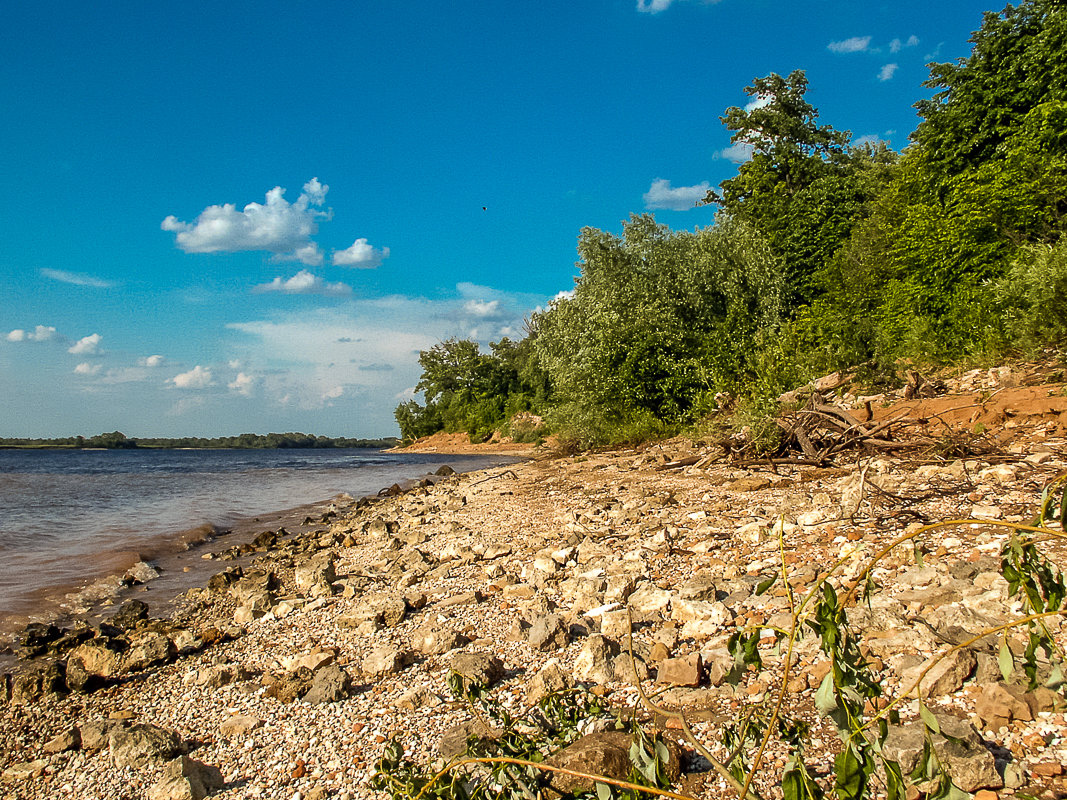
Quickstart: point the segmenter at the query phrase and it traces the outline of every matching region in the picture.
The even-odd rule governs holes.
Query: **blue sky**
[[[0,49],[0,436],[62,436],[120,430],[131,436],[215,435],[297,430],[341,437],[395,434],[392,410],[418,380],[417,352],[453,335],[487,341],[522,334],[522,318],[574,284],[577,235],[584,225],[618,232],[630,213],[650,212],[675,229],[710,225],[714,209],[692,207],[692,199],[736,172],[738,158],[718,117],[730,106],[748,102],[742,89],[757,77],[804,68],[821,122],[902,148],[914,126],[928,61],[963,57],[984,10],[1001,6],[969,0],[866,2],[755,0],[572,0],[568,2],[336,2],[94,3],[41,1],[7,7]]]

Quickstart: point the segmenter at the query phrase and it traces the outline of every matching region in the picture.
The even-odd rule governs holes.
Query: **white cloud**
[[[498,317],[501,312],[499,300],[486,301],[474,300],[473,299],[466,302],[463,307],[464,311],[471,316],[481,318],[489,318]]]
[[[351,293],[351,287],[341,283],[327,283],[320,277],[314,275],[306,270],[300,270],[297,274],[286,280],[276,276],[270,283],[257,285],[252,290],[257,293],[263,293],[276,292],[286,294],[312,294],[332,296],[343,296]]]
[[[638,12],[645,13],[656,14],[666,10],[672,5],[675,0],[637,0],[636,8]],[[708,5],[720,2],[720,0],[703,0],[703,4]]]
[[[37,325],[33,331],[28,331],[21,329],[15,329],[9,332],[6,337],[7,341],[13,342],[32,341],[48,341],[56,338],[56,328],[51,326]]]
[[[77,365],[74,370],[75,374],[86,375],[92,375],[98,373],[101,369],[101,365],[98,364],[94,365],[87,362],[84,362]]]
[[[51,279],[57,281],[79,286],[94,288],[110,288],[114,286],[114,283],[90,275],[48,268],[43,268],[39,270],[43,276]]]
[[[877,79],[883,83],[892,79],[899,66],[897,63],[890,63],[883,66],[880,71]]]
[[[907,40],[902,42],[899,38],[894,38],[890,43],[889,48],[891,53],[898,53],[904,48],[909,48],[917,46],[920,42],[919,38],[914,35],[910,35]]]
[[[344,388],[341,386],[335,386],[323,392],[322,397],[323,401],[328,401],[340,398],[344,393]]]
[[[758,95],[744,106],[744,110],[748,112],[765,107],[772,103],[774,98],[767,95]]]
[[[657,178],[652,183],[649,190],[642,196],[647,209],[687,210],[693,208],[697,201],[704,199],[711,187],[709,182],[705,181],[699,184],[691,186],[671,187],[669,180]]]
[[[95,333],[84,337],[79,340],[72,346],[68,350],[69,353],[77,355],[96,355],[100,353],[99,346],[102,339],[100,334]]]
[[[285,189],[277,185],[267,193],[265,203],[249,203],[240,212],[233,203],[207,206],[193,223],[184,222],[171,215],[165,218],[161,225],[163,230],[175,233],[176,245],[185,252],[196,253],[250,251],[268,251],[279,257],[311,263],[323,257],[309,237],[317,232],[317,219],[330,217],[330,212],[317,209],[324,203],[328,187],[314,178],[304,185],[302,194],[291,204],[284,199]]]
[[[378,267],[389,255],[390,251],[388,247],[377,249],[370,245],[366,238],[357,238],[350,247],[333,253],[332,261],[334,265],[368,269]]]
[[[861,37],[853,37],[844,40],[831,42],[828,46],[829,51],[840,54],[868,51],[872,36],[863,36]]]
[[[751,159],[754,152],[754,146],[746,142],[736,142],[718,152],[719,156],[735,163],[742,163]]]
[[[887,141],[877,134],[869,134],[856,138],[852,143],[852,147],[861,148],[867,146],[867,145],[876,146],[880,143]]]
[[[171,381],[176,387],[186,389],[203,389],[213,384],[213,377],[210,368],[206,368],[196,365],[193,369],[187,372],[176,375]]]
[[[342,305],[274,314],[271,318],[232,322],[226,326],[238,338],[233,345],[241,351],[242,371],[257,378],[256,393],[268,406],[310,410],[326,409],[336,398],[329,396],[340,386],[344,398],[362,408],[387,410],[382,416],[388,420],[398,392],[417,383],[421,372],[417,354],[452,336],[466,337],[475,329],[482,347],[522,328],[524,319],[534,307],[547,301],[544,296],[510,293],[471,283],[460,283],[453,298],[437,299],[393,295],[374,299],[358,298]]]
[[[139,363],[143,366],[151,368],[155,368],[163,365],[164,361],[164,357],[161,355],[153,355],[140,359]]]
[[[255,384],[255,378],[243,372],[239,372],[233,381],[228,384],[228,388],[239,394],[248,397],[252,395]]]
[[[284,254],[273,256],[272,259],[277,261],[284,260],[295,260],[308,266],[321,266],[324,262],[324,256],[318,245],[313,242],[297,249],[290,254]]]

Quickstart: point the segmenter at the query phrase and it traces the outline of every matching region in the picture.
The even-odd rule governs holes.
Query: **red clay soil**
[[[439,432],[430,436],[422,437],[407,447],[397,448],[401,452],[463,454],[503,453],[514,455],[528,455],[534,453],[535,445],[528,443],[514,443],[507,437],[479,444],[472,444],[467,433],[451,433]]]
[[[896,419],[926,422],[931,425],[940,425],[953,430],[969,429],[973,431],[979,426],[985,430],[1007,427],[1028,427],[1047,422],[1056,422],[1060,431],[1067,431],[1067,385],[1059,383],[1035,386],[1004,388],[993,391],[952,394],[937,397],[898,401],[882,408],[872,407],[874,421]],[[855,416],[864,417],[863,410],[852,411]]]

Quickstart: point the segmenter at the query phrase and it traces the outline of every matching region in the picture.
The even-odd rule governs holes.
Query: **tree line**
[[[176,449],[180,448],[199,449],[254,449],[317,448],[385,448],[397,445],[399,440],[392,437],[374,439],[328,437],[294,432],[261,434],[244,433],[237,436],[209,438],[195,437],[167,438],[130,438],[117,431],[89,437],[80,436],[53,438],[0,438],[0,448],[39,448],[64,449],[81,448],[104,449]]]
[[[495,342],[485,354],[474,341],[450,340],[421,353],[423,403],[407,402],[395,414],[405,440],[441,429],[483,438],[525,411],[543,418],[552,431],[590,445],[667,434],[704,417],[726,391],[754,408],[819,374],[854,367],[871,386],[894,381],[902,361],[934,363],[1028,351],[1062,342],[1067,335],[1067,29],[1067,5],[1061,0],[1027,0],[984,16],[967,59],[929,65],[932,97],[915,103],[921,121],[900,153],[882,143],[853,145],[850,133],[820,122],[817,109],[806,100],[808,81],[803,71],[758,78],[744,91],[759,103],[727,109],[721,119],[750,158],[702,202],[719,207],[714,225],[692,231],[672,231],[647,214],[632,216],[618,235],[587,227],[578,236],[579,270],[573,293],[532,316],[524,340]]]

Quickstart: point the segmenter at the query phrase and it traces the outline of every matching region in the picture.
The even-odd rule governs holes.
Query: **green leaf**
[[[886,777],[887,800],[905,800],[906,794],[905,784],[900,765],[896,761],[883,760]]]
[[[920,717],[927,728],[935,734],[940,734],[940,726],[934,714],[927,708],[925,704],[920,703],[919,706]]]
[[[842,800],[861,800],[865,793],[866,781],[866,773],[852,743],[835,757],[835,789],[838,796]]]
[[[834,678],[832,670],[826,674],[816,693],[814,702],[817,710],[823,715],[827,716],[838,707],[837,699],[834,690]]]
[[[609,785],[598,782],[595,785],[598,800],[612,800],[614,794],[612,789]]]
[[[760,596],[767,592],[777,581],[779,575],[776,574],[770,578],[766,579],[758,584],[755,591],[755,596]]]
[[[1007,642],[1006,635],[999,650],[998,659],[998,664],[1005,681],[1009,680],[1011,675],[1014,671],[1014,660],[1010,649]]]

